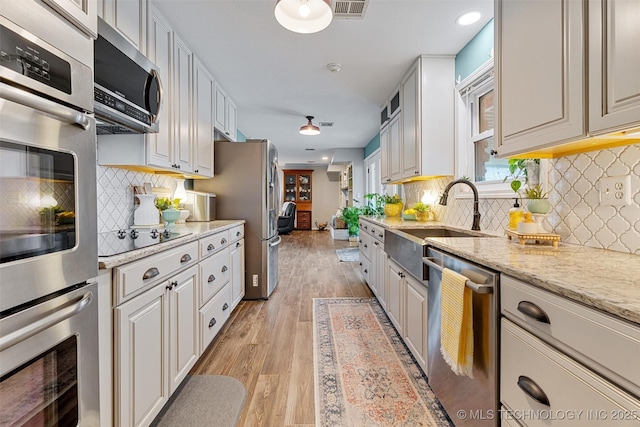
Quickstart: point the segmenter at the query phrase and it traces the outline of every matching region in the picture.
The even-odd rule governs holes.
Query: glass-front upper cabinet
[[[312,199],[312,170],[284,170],[284,201],[288,201],[298,203],[309,203]]]
[[[311,201],[311,174],[299,174],[298,177],[298,200],[303,201]]]

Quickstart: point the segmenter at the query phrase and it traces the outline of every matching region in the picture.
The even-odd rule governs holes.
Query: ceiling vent
[[[334,122],[319,122],[319,126],[322,127],[332,127],[334,124]]]
[[[335,19],[363,19],[365,13],[369,2],[369,0],[333,0],[333,15]]]

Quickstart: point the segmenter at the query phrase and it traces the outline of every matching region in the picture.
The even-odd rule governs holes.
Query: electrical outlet
[[[258,287],[258,275],[256,275],[254,274],[252,278],[252,283],[253,287]]]
[[[599,182],[600,205],[611,206],[622,206],[631,204],[631,191],[630,186],[631,184],[630,175],[624,176],[603,177]]]

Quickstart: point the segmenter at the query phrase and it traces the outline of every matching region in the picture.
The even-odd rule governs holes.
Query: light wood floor
[[[238,426],[248,427],[315,426],[313,357],[312,299],[318,297],[368,297],[373,296],[358,270],[358,262],[339,262],[334,250],[349,246],[347,241],[332,240],[328,231],[295,231],[290,235],[283,235],[279,251],[279,279],[277,287],[268,301],[241,301],[218,336],[193,369],[191,374],[208,374],[227,375],[237,379],[244,384],[248,397]]]

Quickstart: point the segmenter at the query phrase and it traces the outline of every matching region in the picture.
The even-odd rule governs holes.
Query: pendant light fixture
[[[318,32],[324,29],[331,23],[333,15],[330,0],[276,0],[275,12],[275,16],[278,22],[285,28],[293,32],[302,33],[313,33]]]
[[[311,116],[306,116],[307,120],[308,118],[308,123],[300,128],[299,133],[305,135],[316,135],[320,134],[320,128],[312,124],[312,119],[315,117]]]

